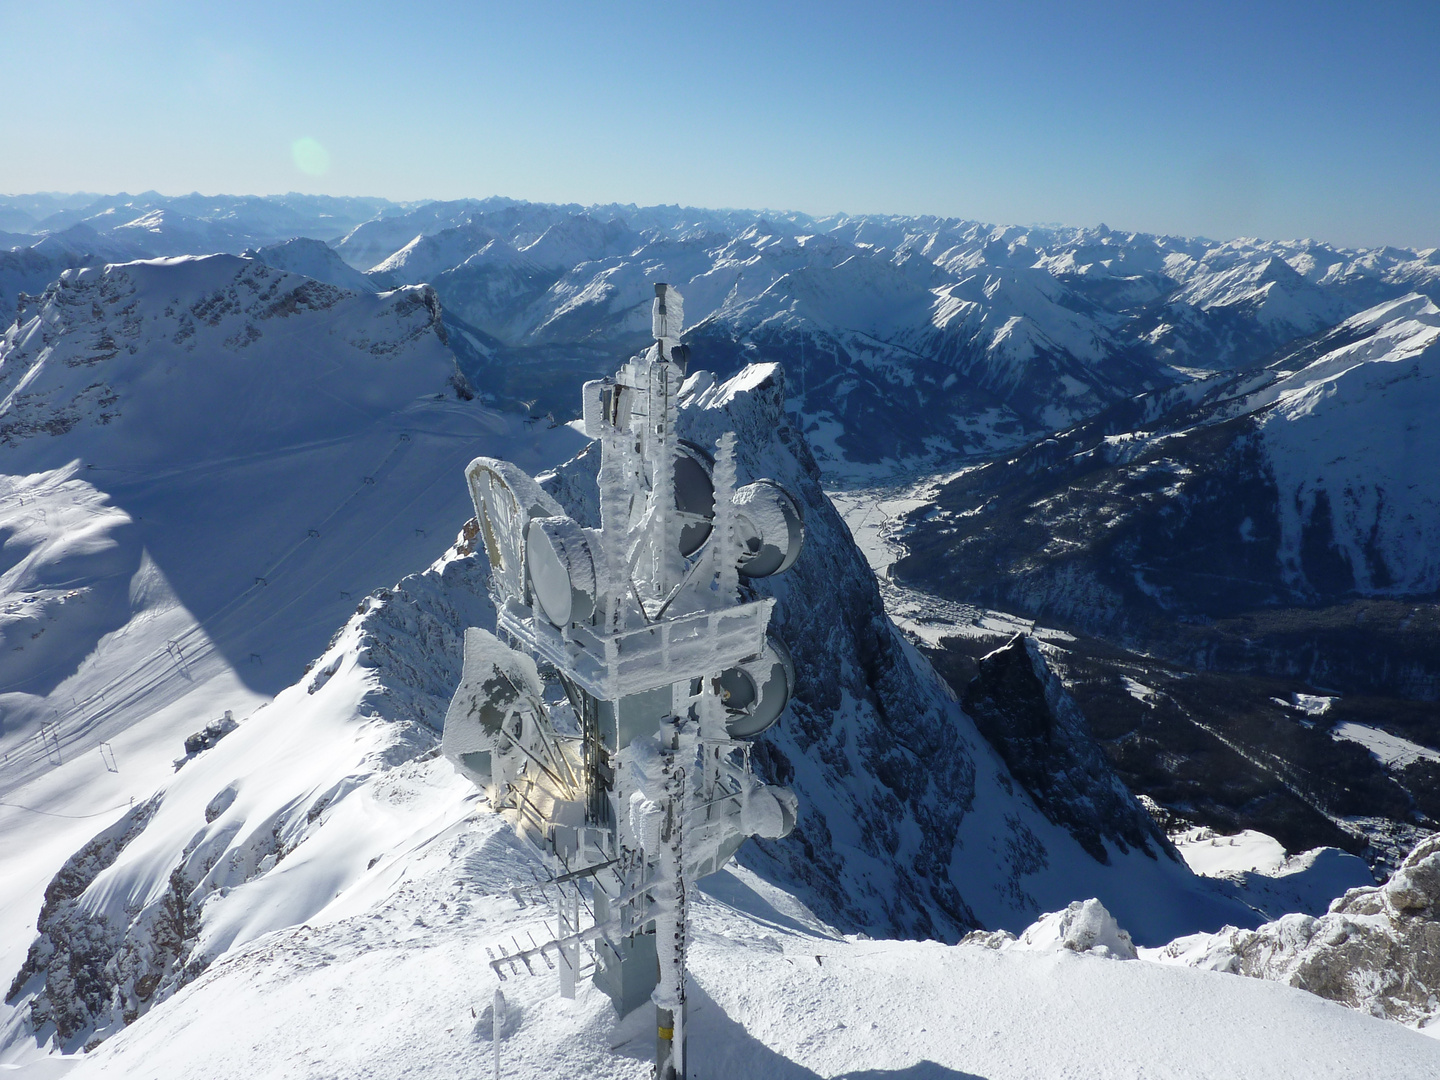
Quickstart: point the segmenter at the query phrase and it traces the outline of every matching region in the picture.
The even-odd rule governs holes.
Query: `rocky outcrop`
[[[111,1004],[114,990],[113,963],[123,932],[116,934],[105,920],[88,916],[81,898],[98,876],[112,865],[126,846],[146,827],[160,802],[158,797],[134,807],[72,855],[48,885],[38,923],[39,933],[6,996],[11,1001],[28,990],[39,989],[30,1004],[31,1022],[36,1031],[52,1023],[61,1041],[70,1040],[95,1023]]]
[[[1112,770],[1077,704],[1047,665],[1038,642],[1032,637],[1017,634],[1009,643],[978,660],[979,673],[965,691],[961,704],[1049,820],[1066,828],[1093,858],[1108,864],[1107,841],[1123,853],[1133,847],[1152,855],[1156,851],[1172,858],[1179,858],[1159,827]]]
[[[1072,902],[1062,911],[1047,913],[1017,936],[1004,931],[977,931],[965,937],[960,944],[1003,950],[1046,952],[1067,951],[1118,960],[1135,960],[1139,956],[1130,935],[1098,899]]]
[[[1419,843],[1385,885],[1348,890],[1319,918],[1293,913],[1252,931],[1227,928],[1217,934],[1181,938],[1161,951],[1161,960],[1282,982],[1379,1017],[1424,1027],[1440,1018],[1440,835]]]

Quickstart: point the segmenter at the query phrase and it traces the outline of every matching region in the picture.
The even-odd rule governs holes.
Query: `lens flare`
[[[292,155],[295,166],[304,174],[312,176],[320,176],[328,172],[330,164],[330,154],[316,139],[307,136],[295,140],[292,145]]]

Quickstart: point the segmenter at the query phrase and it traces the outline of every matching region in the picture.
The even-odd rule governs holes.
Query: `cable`
[[[129,803],[123,804],[90,814],[67,814],[48,811],[8,802],[0,801],[0,807],[8,807],[46,816],[76,820],[87,819],[106,815],[120,809],[133,805],[133,799]]]

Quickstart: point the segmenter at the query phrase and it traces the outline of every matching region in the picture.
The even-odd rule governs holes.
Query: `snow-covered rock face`
[[[10,244],[0,242],[0,310],[8,315],[20,293],[40,294],[65,269],[164,256],[206,255],[218,252],[238,253],[247,248],[282,244],[300,236],[326,243],[393,205],[377,199],[350,199],[297,195],[263,197],[197,196],[164,197],[152,192],[137,196],[124,195],[60,200],[41,196],[21,201],[31,213],[18,220],[29,235],[15,236]],[[0,197],[0,221],[6,221],[5,200]],[[318,274],[320,280],[349,285]],[[307,272],[303,266],[286,266],[301,272]]]
[[[963,692],[962,706],[1050,820],[1068,829],[1095,859],[1108,863],[1107,843],[1124,852],[1132,847],[1174,859],[1176,853],[1147,811],[1138,803],[1114,773],[1099,746],[1094,742],[1082,712],[1046,663],[1039,643],[1032,637],[1017,635],[1010,643],[980,659],[978,675]]]
[[[804,509],[806,541],[796,565],[784,576],[755,583],[760,591],[778,600],[771,626],[795,657],[799,688],[787,717],[755,744],[757,765],[800,796],[801,820],[793,836],[780,843],[758,842],[741,849],[741,861],[793,886],[821,916],[848,930],[954,938],[977,925],[1020,927],[1044,907],[1067,904],[1086,881],[1148,941],[1164,935],[1164,927],[1214,918],[1225,905],[1172,856],[1136,804],[1099,777],[1077,784],[1069,816],[1039,811],[932,670],[886,619],[875,577],[819,484],[819,468],[784,411],[785,383],[778,367],[756,364],[721,385],[699,372],[686,383],[679,419],[681,437],[709,446],[725,429],[736,431],[739,481],[770,477],[797,496]],[[597,523],[594,449],[543,479],[548,490],[582,525]],[[1124,897],[1123,883],[1143,882],[1151,893],[1144,905]]]
[[[247,413],[261,414],[271,437],[332,435],[361,416],[390,410],[394,403],[460,386],[459,377],[445,348],[434,294],[422,287],[381,296],[357,294],[232,255],[69,270],[43,296],[23,308],[0,342],[0,443],[14,446],[37,434],[61,435],[78,426],[124,431],[133,460],[147,451],[165,458],[180,447],[204,448],[211,457],[237,452],[255,441],[245,425]],[[320,342],[339,345],[334,359],[347,376],[324,388],[318,365],[292,360],[287,353],[316,349]],[[312,394],[323,388],[340,408],[320,413],[311,404]],[[119,433],[81,441],[119,443]]]
[[[1229,928],[1219,933],[1180,939],[1157,953],[1161,960],[1282,982],[1374,1015],[1423,1027],[1440,1019],[1440,837],[1431,837],[1416,847],[1384,885],[1351,889],[1331,904],[1328,912],[1318,917],[1291,913],[1252,931]]]
[[[1425,418],[1440,412],[1440,307],[1416,293],[1364,312],[1265,371],[1140,398],[1096,422],[1039,444],[1016,457],[964,475],[939,493],[940,512],[918,520],[906,543],[914,557],[897,568],[940,585],[946,577],[972,577],[997,565],[987,549],[997,544],[1000,572],[966,590],[966,599],[986,597],[1000,607],[1047,610],[1092,628],[1143,623],[1146,610],[1217,616],[1252,606],[1335,600],[1351,596],[1425,596],[1440,588],[1440,475],[1427,463],[1440,459],[1440,433]],[[1228,578],[1247,582],[1237,591],[1216,584]],[[1014,519],[996,530],[995,509]]]

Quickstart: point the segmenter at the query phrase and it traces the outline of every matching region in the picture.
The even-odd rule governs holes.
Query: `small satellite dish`
[[[788,570],[798,558],[804,539],[803,516],[797,503],[778,483],[769,479],[761,479],[737,489],[734,496],[740,538],[745,550],[739,566],[739,574],[751,578],[768,577]]]
[[[545,617],[555,626],[563,628],[574,622],[587,621],[594,612],[597,587],[594,557],[586,531],[571,518],[562,515],[531,519],[526,531],[526,554],[531,590]]]
[[[728,713],[726,728],[731,738],[746,740],[754,738],[772,726],[779,718],[788,704],[795,685],[795,668],[787,649],[778,639],[767,636],[765,648],[759,657],[723,671],[717,680],[717,686]]]
[[[674,473],[675,507],[681,527],[679,543],[681,555],[688,558],[702,547],[712,532],[715,509],[713,479],[713,460],[704,449],[693,443],[682,440],[678,442]]]

